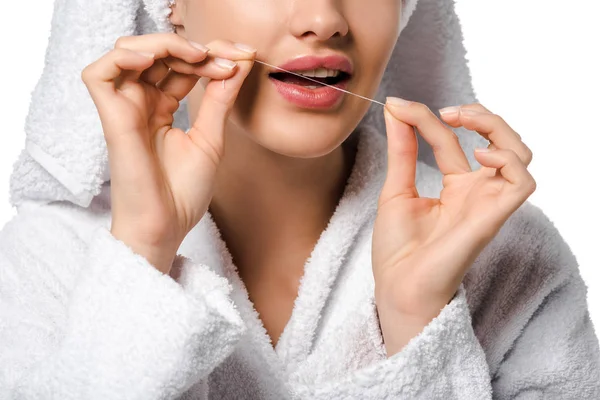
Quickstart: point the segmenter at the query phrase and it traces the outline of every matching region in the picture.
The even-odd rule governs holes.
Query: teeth
[[[333,70],[322,68],[318,68],[318,69],[303,71],[295,71],[295,73],[308,77],[316,77],[321,78],[332,77],[336,77],[340,75],[341,71],[337,70]]]
[[[315,73],[315,77],[324,78],[325,78],[328,76],[328,72],[327,69],[322,68],[318,68]]]

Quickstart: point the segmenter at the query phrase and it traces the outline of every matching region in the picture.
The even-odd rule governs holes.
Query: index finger
[[[471,172],[471,167],[458,140],[457,135],[448,128],[442,122],[426,105],[416,102],[410,102],[404,106],[393,98],[389,98],[385,105],[396,118],[408,124],[415,126],[423,137],[431,146],[435,156],[439,169],[444,175],[451,174],[459,174]]]
[[[417,198],[419,195],[415,185],[416,175],[416,166],[418,154],[418,145],[416,136],[413,127],[401,121],[394,118],[388,108],[384,106],[384,116],[386,125],[388,162],[386,179],[380,195],[380,200],[379,205],[383,204],[388,200],[400,196],[404,198]]]
[[[201,44],[190,41],[175,33],[152,33],[143,35],[125,36],[119,37],[115,43],[115,48],[124,48],[136,51],[151,52],[155,54],[155,58],[164,58],[171,56],[181,59],[189,63],[195,63],[200,61],[205,58],[209,49]]]
[[[154,33],[142,35],[119,37],[115,43],[115,49],[126,49],[138,52],[150,52],[155,54],[154,59],[160,61],[150,68],[146,74],[155,74],[159,79],[153,78],[157,81],[166,74],[165,65],[160,59],[180,59],[189,64],[193,64],[201,62],[207,58],[209,49],[201,44],[190,41],[175,33]],[[136,71],[130,78],[139,79],[143,72]]]

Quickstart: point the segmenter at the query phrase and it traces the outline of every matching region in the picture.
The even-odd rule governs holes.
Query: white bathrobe
[[[377,201],[386,172],[386,141],[380,118],[381,109],[373,109],[349,140],[358,140],[358,153],[344,195],[307,261],[292,315],[274,349],[209,212],[181,244],[171,275],[163,274],[110,234],[110,185],[105,144],[95,110],[78,75],[80,69],[112,45],[117,35],[147,32],[153,20],[153,29],[162,29],[165,15],[162,0],[57,0],[44,72],[34,93],[26,126],[27,142],[11,178],[11,199],[19,214],[0,231],[0,399],[121,400],[195,399],[464,399],[600,399],[600,349],[587,309],[586,288],[570,248],[542,211],[528,202],[515,212],[472,265],[454,299],[397,354],[387,357],[377,319],[371,260],[372,231]],[[390,92],[437,107],[474,101],[456,16],[450,1],[424,0],[405,2],[404,25],[413,11],[414,15],[399,39],[399,48],[386,73],[379,98]],[[422,197],[439,195],[441,177],[428,150],[420,144],[417,186]],[[471,163],[473,147],[482,145],[477,133],[455,129]],[[446,60],[445,68],[431,67],[436,60]],[[183,106],[176,122],[185,126]],[[400,57],[409,57],[413,62],[399,63]],[[445,37],[446,41],[433,41],[434,35]]]

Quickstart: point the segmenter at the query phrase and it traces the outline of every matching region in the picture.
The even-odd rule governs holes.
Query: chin
[[[305,110],[296,110],[284,109],[281,104],[262,107],[255,105],[250,113],[244,113],[235,108],[230,120],[237,128],[239,134],[247,136],[250,140],[264,148],[281,155],[296,158],[315,158],[327,155],[340,146],[351,134],[360,120],[355,113],[350,113],[350,104],[342,104],[337,110],[326,113],[312,112]]]
[[[238,134],[243,135],[262,147],[280,155],[297,158],[315,158],[327,155],[339,147],[349,137],[366,113],[370,104],[349,95],[344,95],[336,105],[327,109],[314,109],[298,107],[289,102],[273,89],[271,84],[264,85],[251,84],[243,85],[229,120],[235,127]]]

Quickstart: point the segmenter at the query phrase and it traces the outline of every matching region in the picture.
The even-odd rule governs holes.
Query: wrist
[[[406,314],[398,311],[392,307],[378,305],[377,310],[383,339],[386,350],[387,356],[391,357],[402,350],[411,339],[419,335],[423,330],[435,317],[435,315],[430,317],[413,314]]]
[[[451,303],[458,293],[458,289],[454,290],[451,295],[446,293],[451,293],[450,290],[443,294],[439,293],[432,293],[422,289],[412,290],[419,285],[408,285],[403,288],[392,287],[396,290],[390,290],[387,285],[382,285],[378,286],[376,281],[374,296],[376,303],[379,307],[391,310],[399,314],[409,316],[412,318],[430,319],[439,314],[440,309]]]
[[[376,292],[375,300],[382,334],[387,354],[390,357],[400,351],[413,338],[419,335],[423,330],[432,320],[438,316],[447,303],[446,301],[437,302],[432,299],[427,300],[421,297],[411,299],[401,298],[397,295],[387,295],[384,293]]]
[[[118,240],[122,242],[135,253],[143,257],[158,270],[165,274],[169,274],[179,246],[174,246],[167,243],[154,242],[150,243],[140,239],[132,235],[129,235],[114,228],[111,228],[111,234]]]

